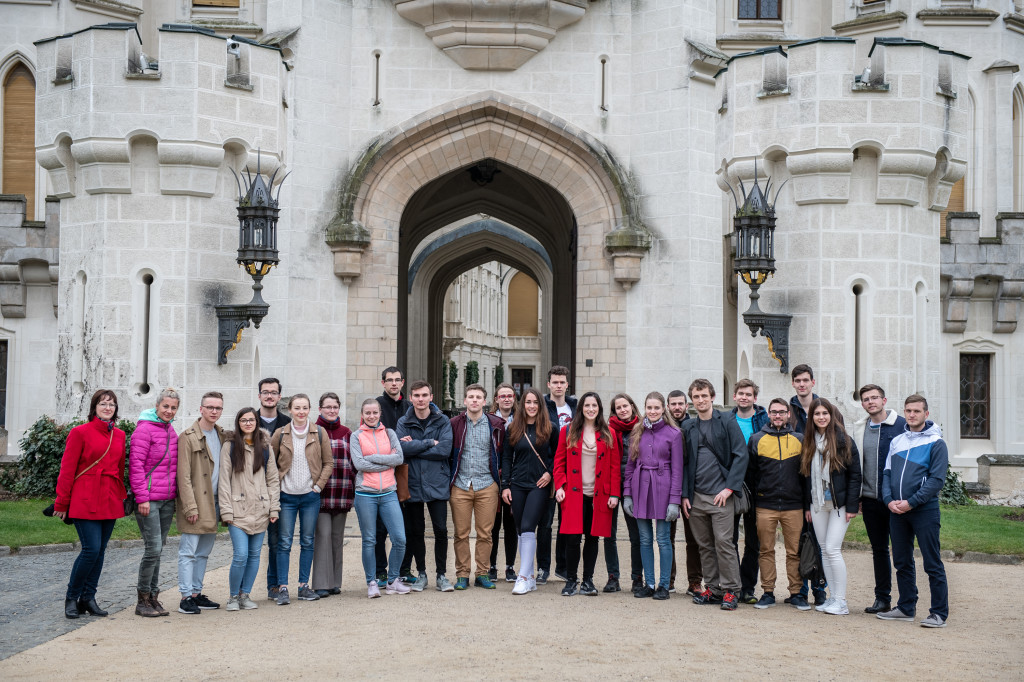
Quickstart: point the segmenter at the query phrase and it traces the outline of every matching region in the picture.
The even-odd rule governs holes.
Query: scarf
[[[626,434],[632,431],[639,419],[635,414],[629,421],[623,421],[614,415],[609,418],[609,426],[620,435]]]

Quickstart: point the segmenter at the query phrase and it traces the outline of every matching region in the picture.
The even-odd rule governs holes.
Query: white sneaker
[[[833,599],[831,604],[827,604],[824,612],[833,615],[848,615],[849,613],[847,603],[845,599]]]
[[[528,591],[537,591],[537,582],[535,577],[531,575],[528,579]]]
[[[511,593],[515,595],[520,595],[525,594],[530,591],[529,586],[529,580],[522,576],[518,576],[516,580],[515,585]]]
[[[241,609],[246,610],[258,609],[258,604],[251,599],[249,593],[240,593],[237,600],[239,605]]]
[[[225,611],[237,611],[240,609],[240,605],[238,595],[231,595],[227,601]]]
[[[376,580],[372,580],[367,583],[368,591],[368,598],[372,599],[382,597]]]
[[[816,605],[814,609],[819,612],[826,612],[829,607],[836,601],[833,597],[829,597],[824,603]]]

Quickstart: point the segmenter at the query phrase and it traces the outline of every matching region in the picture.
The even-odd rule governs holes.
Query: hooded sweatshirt
[[[885,505],[894,500],[906,500],[912,509],[928,505],[937,505],[938,495],[944,485],[948,464],[948,449],[941,436],[941,429],[929,419],[921,432],[910,431],[909,426],[892,441],[886,461],[883,475],[882,496]]]
[[[137,503],[175,499],[177,492],[176,475],[177,471],[178,437],[171,424],[160,419],[154,407],[142,412],[135,429],[130,438],[129,479]]]

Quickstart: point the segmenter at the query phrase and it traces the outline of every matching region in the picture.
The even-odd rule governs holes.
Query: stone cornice
[[[865,15],[852,20],[835,24],[831,28],[840,36],[846,36],[867,33],[872,33],[896,29],[907,20],[907,13],[900,11]]]
[[[927,26],[957,25],[962,26],[983,26],[991,24],[1000,16],[999,12],[993,10],[974,8],[949,8],[945,9],[925,9],[918,12],[915,16]]]

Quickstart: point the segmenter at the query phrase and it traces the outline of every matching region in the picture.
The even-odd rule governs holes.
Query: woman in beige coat
[[[299,524],[300,547],[297,597],[301,600],[313,601],[321,598],[308,585],[314,554],[315,533],[321,502],[320,494],[333,472],[333,458],[328,431],[309,422],[310,400],[305,394],[296,394],[291,399],[289,407],[292,421],[279,429],[272,436],[271,443],[280,476],[281,492],[280,496],[281,510],[280,533],[276,556],[277,577],[280,583],[276,600],[278,606],[290,603],[287,587],[292,542],[297,519]]]
[[[228,525],[233,547],[233,556],[229,573],[229,598],[225,610],[254,609],[258,606],[249,596],[258,571],[263,538],[269,523],[277,522],[280,510],[278,473],[275,459],[271,457],[268,433],[258,427],[258,414],[254,408],[248,407],[237,412],[234,427],[234,436],[223,445],[221,453],[221,471],[218,484],[218,496],[222,522]]]

